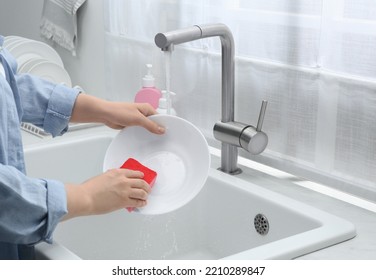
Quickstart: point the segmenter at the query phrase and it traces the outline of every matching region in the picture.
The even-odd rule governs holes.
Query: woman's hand
[[[64,216],[64,220],[79,216],[102,214],[128,207],[142,207],[146,205],[150,187],[143,179],[143,173],[141,172],[124,169],[112,169],[79,185],[66,184],[68,214]],[[120,102],[111,102],[96,97],[81,93],[77,98],[72,113],[70,121],[82,123],[85,122],[97,122],[105,124],[110,127],[116,129],[120,129],[130,126],[140,125],[153,133],[159,134],[163,134],[165,129],[146,117],[157,113],[151,105],[147,104]]]
[[[68,214],[64,216],[64,220],[79,216],[83,216],[99,214],[103,214],[127,207],[144,207],[147,203],[147,198],[151,188],[142,178],[144,176],[142,172],[123,169],[112,169],[79,185],[67,184],[66,186]]]
[[[104,123],[108,126],[114,129],[121,129],[128,126],[132,126],[136,125],[141,126],[153,133],[160,134],[164,133],[164,128],[160,126],[146,117],[152,115],[157,114],[153,107],[149,104],[145,103],[127,103],[113,102],[108,105],[109,109],[106,119]]]
[[[146,103],[111,102],[85,94],[80,93],[77,98],[72,113],[70,121],[82,123],[85,122],[97,122],[102,123],[114,129],[121,129],[128,126],[132,126],[136,125],[141,126],[153,133],[160,134],[164,133],[165,129],[146,117],[156,114],[156,112],[152,106]]]

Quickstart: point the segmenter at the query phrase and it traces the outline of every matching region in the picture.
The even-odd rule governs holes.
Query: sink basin
[[[57,243],[53,245],[44,244],[36,245],[39,258],[56,259],[72,258],[93,259],[266,259],[291,259],[347,240],[355,236],[355,227],[349,222],[254,184],[211,168],[206,184],[197,197],[185,206],[171,213],[154,216],[146,216],[121,210],[107,215],[76,218],[59,224],[53,237]],[[25,146],[25,157],[29,176],[51,178],[78,183],[101,172],[104,154],[112,139],[111,135],[94,136],[88,134],[80,137],[67,136],[55,141],[48,140],[43,144]]]

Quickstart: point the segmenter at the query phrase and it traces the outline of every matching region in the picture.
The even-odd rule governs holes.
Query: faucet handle
[[[256,128],[256,131],[259,132],[262,130],[263,120],[264,122],[265,113],[268,101],[264,100],[262,102],[259,116]]]
[[[240,146],[252,154],[255,155],[259,154],[264,151],[268,143],[268,138],[267,134],[261,131],[265,115],[266,108],[268,102],[265,100],[263,100],[262,103],[258,120],[256,127],[249,125],[244,128],[241,133],[239,139]]]
[[[215,124],[214,129],[214,137],[218,140],[224,143],[243,148],[252,154],[255,155],[259,154],[264,151],[268,143],[268,138],[267,134],[261,131],[265,114],[266,108],[268,102],[265,100],[263,100],[257,125],[257,127],[250,125],[238,122],[225,122],[220,121]]]

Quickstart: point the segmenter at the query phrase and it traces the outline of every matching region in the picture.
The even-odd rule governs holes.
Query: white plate
[[[156,135],[149,132],[144,128],[135,126],[124,129],[116,136],[108,148],[104,160],[103,171],[114,168],[118,168],[129,158],[134,158],[144,165],[156,171],[158,175],[155,183],[149,196],[147,206],[137,209],[139,213],[149,215],[163,214],[178,209],[187,203],[197,195],[205,183],[207,178],[210,165],[210,156],[207,141],[201,132],[191,123],[181,118],[169,115],[154,115],[149,118],[165,127],[166,131],[164,135]]]
[[[42,42],[33,40],[25,39],[27,40],[23,40],[15,42],[15,45],[12,45],[8,50],[16,59],[21,56],[25,54],[31,53],[40,56],[40,57],[50,61],[62,67],[64,67],[63,63],[60,57],[56,51],[53,48],[46,44]]]
[[[18,67],[18,72],[21,72],[21,70],[24,66],[24,65],[30,61],[37,59],[42,59],[37,55],[29,53],[26,54],[24,54],[19,57],[18,57],[17,61]]]
[[[3,66],[1,62],[0,63],[0,76],[3,76],[5,79],[5,71]]]
[[[20,63],[18,66],[18,72],[21,73],[28,73],[30,69],[36,65],[37,64],[42,62],[46,62],[47,60],[44,59],[39,57],[40,56],[34,56],[21,65]]]
[[[70,77],[66,70],[60,66],[52,62],[45,60],[41,59],[43,60],[38,60],[38,63],[37,63],[30,68],[27,72],[28,73],[33,75],[38,76],[44,79],[57,84],[63,84],[69,87],[73,86],[72,85]]]
[[[9,49],[14,43],[23,41],[24,39],[25,41],[25,38],[18,36],[8,36],[4,37],[3,47],[7,48],[9,51]]]

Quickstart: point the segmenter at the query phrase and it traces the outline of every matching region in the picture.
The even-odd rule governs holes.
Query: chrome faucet
[[[191,27],[163,33],[158,33],[155,37],[155,44],[163,51],[171,51],[174,45],[209,37],[220,37],[222,48],[222,113],[221,120],[216,123],[213,129],[215,138],[221,142],[221,167],[218,169],[230,174],[237,174],[241,173],[241,169],[237,167],[238,151],[237,147],[241,147],[255,155],[263,152],[267,145],[268,141],[267,135],[261,131],[267,103],[267,101],[263,101],[257,126],[254,126],[234,121],[234,78],[235,74],[234,69],[235,61],[233,36],[230,30],[226,25],[218,23],[218,24],[195,25]]]

